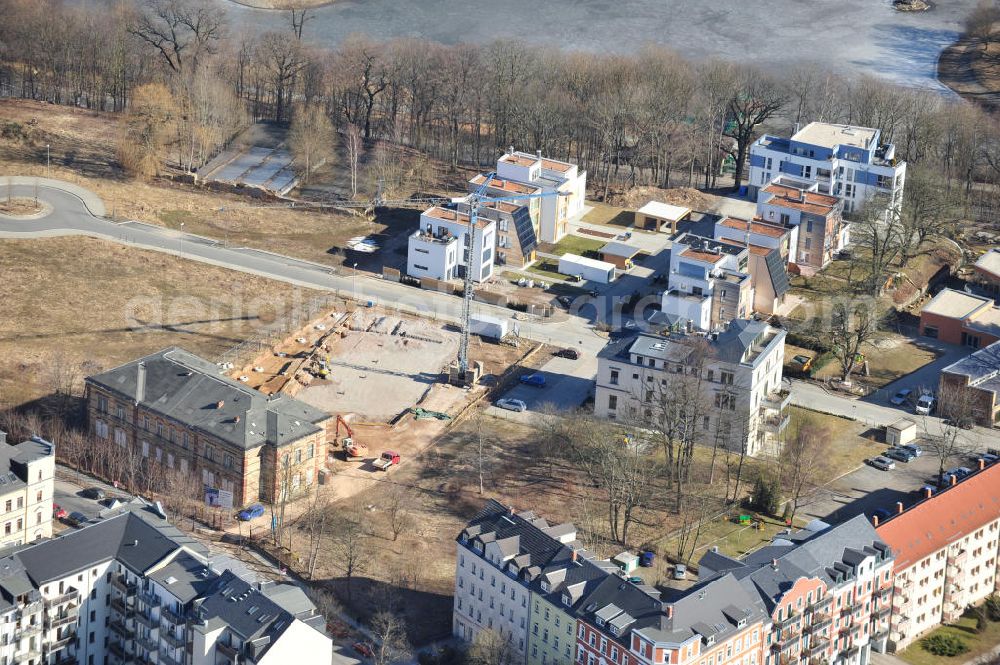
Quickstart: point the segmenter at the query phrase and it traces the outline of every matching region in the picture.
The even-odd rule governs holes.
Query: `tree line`
[[[750,144],[765,129],[788,133],[797,124],[818,120],[878,127],[912,165],[929,167],[971,190],[975,181],[1000,181],[1000,131],[996,119],[973,105],[947,99],[937,92],[902,88],[872,77],[841,77],[812,64],[777,71],[717,60],[691,62],[665,47],[648,46],[634,55],[581,54],[502,40],[487,44],[442,45],[412,38],[378,42],[356,35],[329,49],[309,42],[309,11],[291,10],[279,14],[273,31],[250,35],[233,29],[223,10],[192,0],[108,0],[104,11],[64,5],[56,0],[3,0],[6,19],[0,27],[0,89],[8,95],[105,111],[137,111],[132,127],[136,164],[148,155],[188,171],[201,165],[252,120],[288,122],[299,109],[319,108],[340,134],[357,131],[364,141],[384,140],[415,148],[451,165],[486,166],[510,144],[576,162],[588,170],[593,189],[605,197],[633,185],[716,187],[723,161],[732,157],[738,183]],[[169,126],[169,135],[146,130]],[[151,143],[169,148],[143,151]]]

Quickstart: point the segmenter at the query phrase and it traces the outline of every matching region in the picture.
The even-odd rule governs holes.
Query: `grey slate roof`
[[[864,515],[859,515],[839,525],[818,532],[805,529],[796,532],[779,535],[775,543],[758,550],[740,560],[741,566],[735,567],[728,558],[726,569],[715,576],[730,576],[740,581],[745,589],[756,592],[768,613],[772,611],[775,601],[801,577],[819,577],[829,586],[835,585],[838,571],[848,572],[850,568],[870,556],[890,551]],[[708,569],[719,565],[721,560],[717,554],[708,560]]]
[[[22,562],[33,581],[38,584],[64,577],[91,566],[96,562],[117,559],[136,573],[141,573],[183,545],[200,553],[205,551],[204,547],[192,540],[167,522],[147,511],[129,510],[118,515],[52,539],[29,545],[16,551],[16,557]]]
[[[210,626],[224,623],[244,641],[251,641],[266,637],[271,645],[290,624],[296,618],[252,585],[236,576],[231,571],[227,571],[214,581],[209,594],[197,603],[196,615]],[[257,652],[258,658],[264,651]]]
[[[762,338],[769,332],[782,333],[764,322],[750,319],[733,319],[723,331],[713,336],[692,335],[681,332],[666,332],[659,334],[642,333],[612,341],[598,353],[599,357],[619,359],[628,362],[631,353],[646,357],[652,357],[670,362],[683,362],[693,351],[698,343],[705,341],[708,345],[708,353],[718,359],[733,364],[752,363],[754,359],[751,349],[762,348],[761,341],[771,344],[775,342],[776,335],[766,339]]]
[[[100,374],[88,377],[87,381],[117,393],[132,401],[136,399],[140,362],[145,368],[145,384],[140,401],[143,406],[191,428],[202,431],[241,448],[248,450],[266,444],[282,446],[320,430],[317,424],[331,416],[305,403],[284,395],[267,396],[223,375],[216,365],[177,347],[172,347]],[[268,432],[272,421],[276,432]]]
[[[184,605],[207,592],[216,578],[216,574],[209,570],[203,561],[183,551],[161,568],[147,575],[147,578],[156,581],[166,589]]]

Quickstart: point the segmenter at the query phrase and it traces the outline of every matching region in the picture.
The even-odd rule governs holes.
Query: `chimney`
[[[576,550],[572,550],[571,553],[571,560],[574,562],[578,561],[577,560],[577,552]]]
[[[953,486],[957,484],[958,479],[956,474],[952,474],[950,477],[950,485]]]
[[[145,400],[146,376],[146,367],[144,361],[140,361],[137,365],[136,385],[135,394],[135,402],[138,404]]]
[[[896,504],[897,514],[902,514],[904,511],[904,506],[903,502],[899,501]]]
[[[979,458],[978,461],[978,469],[981,471],[985,469],[986,464],[986,460],[983,458]]]
[[[7,434],[4,430],[0,430],[0,445],[5,444],[6,444],[7,440]]]
[[[277,444],[278,440],[278,413],[269,409],[266,413],[267,420],[266,427],[267,441]]]
[[[667,605],[666,610],[666,615],[668,619],[672,619],[673,617],[673,605]]]
[[[233,421],[235,423],[239,423],[241,419],[239,415],[235,415],[237,416],[234,416]]]
[[[927,499],[931,498],[933,493],[933,488],[929,486],[924,486],[923,489],[924,498]]]
[[[536,150],[536,155],[539,160],[543,159],[542,158],[542,152],[539,148],[539,150]]]
[[[877,515],[873,515],[872,518],[872,522],[874,527],[878,527],[879,525],[879,518]]]
[[[510,145],[508,149],[508,154],[512,155],[515,151],[515,149],[513,145]]]
[[[225,404],[224,400],[221,400],[217,402],[216,407],[217,409],[221,409],[223,408]]]
[[[778,569],[778,560],[777,558],[773,558],[772,561],[772,568],[776,570]]]

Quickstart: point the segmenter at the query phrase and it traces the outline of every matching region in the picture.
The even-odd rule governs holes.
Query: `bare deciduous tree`
[[[405,622],[393,612],[383,611],[375,615],[370,623],[370,627],[375,641],[372,658],[373,665],[388,665],[405,660],[409,657],[410,646],[406,638]]]
[[[336,135],[332,124],[323,107],[318,104],[299,105],[294,111],[289,136],[289,142],[294,156],[298,159],[305,162],[304,173],[304,182],[308,184],[312,171],[326,161],[332,154]]]
[[[200,59],[216,52],[218,42],[225,34],[225,14],[220,9],[192,0],[146,0],[135,23],[130,27],[130,32],[148,45],[162,57],[172,72],[181,73],[196,68]]]

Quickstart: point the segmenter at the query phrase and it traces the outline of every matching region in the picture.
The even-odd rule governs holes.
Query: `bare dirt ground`
[[[44,208],[38,202],[31,198],[25,198],[13,197],[11,198],[4,198],[0,199],[0,215],[13,216],[28,216],[39,212]]]
[[[988,110],[1000,109],[1000,44],[992,43],[985,50],[978,41],[963,37],[943,51],[938,62],[937,70],[939,81],[967,100],[981,105]]]
[[[0,403],[19,406],[53,392],[56,382],[67,373],[75,374],[76,379],[175,344],[210,359],[247,338],[314,293],[243,273],[186,261],[159,253],[127,248],[111,242],[84,238],[56,238],[23,240],[0,240],[0,282],[5,290],[0,300]]]

